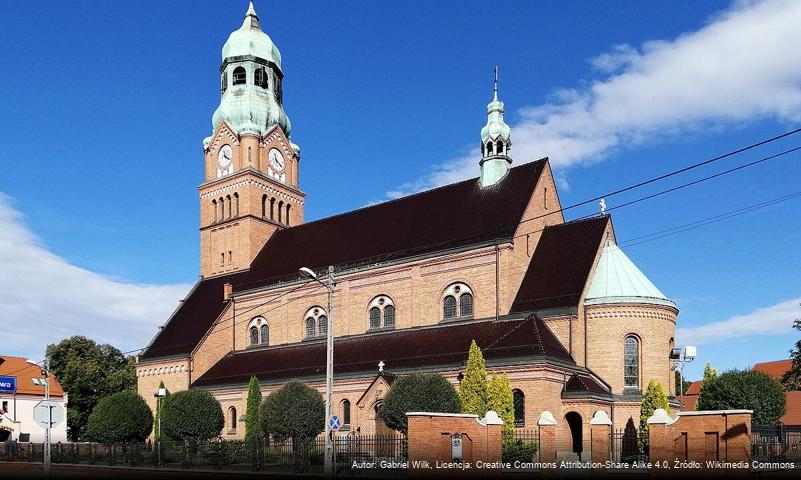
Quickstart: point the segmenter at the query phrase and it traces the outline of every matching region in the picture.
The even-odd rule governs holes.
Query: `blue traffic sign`
[[[7,393],[16,393],[16,378],[7,376],[0,376],[0,392]]]
[[[329,420],[329,427],[333,430],[337,430],[342,426],[340,418],[336,415],[332,415]]]

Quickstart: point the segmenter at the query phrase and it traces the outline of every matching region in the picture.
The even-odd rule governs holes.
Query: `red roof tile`
[[[542,320],[532,316],[525,319],[475,321],[405,329],[336,339],[334,352],[335,374],[371,374],[377,371],[378,361],[385,361],[387,373],[400,373],[408,369],[441,365],[457,365],[466,362],[471,341],[475,339],[488,363],[500,359],[515,358],[548,357],[573,363],[571,357]],[[322,377],[325,372],[325,342],[315,341],[233,353],[223,358],[195,382],[194,386],[246,385],[251,375],[255,375],[262,381],[278,381],[303,377]]]
[[[528,312],[546,309],[577,306],[591,271],[607,226],[610,220],[606,215],[547,227],[543,232],[527,270],[512,307],[512,312]]]
[[[601,384],[589,375],[581,374],[576,373],[572,375],[565,385],[564,392],[571,393],[580,393],[584,392],[604,394],[610,394],[609,389]]]
[[[794,391],[790,392],[785,392],[787,410],[785,415],[779,420],[786,425],[801,426],[801,391]]]
[[[26,359],[21,357],[5,356],[0,356],[0,376],[10,376],[16,378],[16,393],[20,394],[39,395],[44,396],[45,392],[45,386],[34,384],[33,379],[44,378],[42,374],[41,367],[27,363]],[[50,384],[50,395],[60,397],[64,395],[62,387],[52,374],[49,376]]]
[[[696,396],[700,395],[701,385],[702,387],[703,382],[701,381],[693,381],[691,384],[684,393],[684,395],[689,396]]]
[[[760,371],[765,373],[780,380],[784,373],[791,369],[792,363],[791,358],[786,360],[781,360],[757,363],[752,367],[752,371]]]
[[[677,396],[677,399],[681,402],[683,406],[682,405],[681,411],[694,411],[697,403],[699,399],[699,395],[686,395],[684,396]]]

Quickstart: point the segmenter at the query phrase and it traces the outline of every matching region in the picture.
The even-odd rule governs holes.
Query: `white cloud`
[[[42,358],[46,345],[76,334],[84,335],[104,343],[108,342],[124,351],[145,346],[157,330],[189,290],[190,285],[147,285],[121,282],[75,266],[49,251],[38,237],[26,227],[22,214],[13,205],[9,197],[0,192],[0,320],[3,342],[1,353],[6,354]]]
[[[718,321],[694,327],[684,328],[678,328],[676,333],[677,343],[689,345],[697,345],[722,342],[730,339],[763,335],[784,335],[792,333],[794,320],[799,317],[801,298],[790,300],[743,315],[734,316],[726,320]]]
[[[699,30],[683,34],[671,40],[650,41],[638,46],[618,45],[590,60],[595,76],[585,87],[561,89],[553,93],[549,103],[520,108],[520,121],[512,128],[513,156],[517,164],[548,156],[557,168],[601,161],[614,150],[713,126],[720,127],[743,124],[768,118],[783,121],[801,121],[801,48],[801,2],[790,0],[768,0],[760,2],[736,2],[727,10],[715,16]],[[479,153],[476,148],[467,154],[443,163],[416,181],[402,185],[387,195],[393,197],[477,176]]]

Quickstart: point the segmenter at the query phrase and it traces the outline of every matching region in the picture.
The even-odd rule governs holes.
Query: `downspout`
[[[499,246],[496,240],[495,247],[496,260],[495,273],[495,287],[496,293],[495,291],[496,296],[495,301],[495,320],[497,321],[499,318],[499,290],[500,292],[499,281],[500,277],[499,272]]]

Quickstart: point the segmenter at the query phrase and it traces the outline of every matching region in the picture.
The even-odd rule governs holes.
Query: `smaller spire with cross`
[[[481,183],[482,187],[494,185],[505,176],[510,167],[512,161],[509,155],[511,146],[510,134],[511,130],[504,120],[504,104],[499,99],[498,87],[499,81],[499,68],[496,64],[493,68],[493,99],[487,106],[487,124],[481,129],[481,144],[480,149],[482,156],[480,164],[481,168]]]
[[[379,361],[378,365],[379,369],[379,373],[383,373],[385,364],[382,359],[382,361]]]

